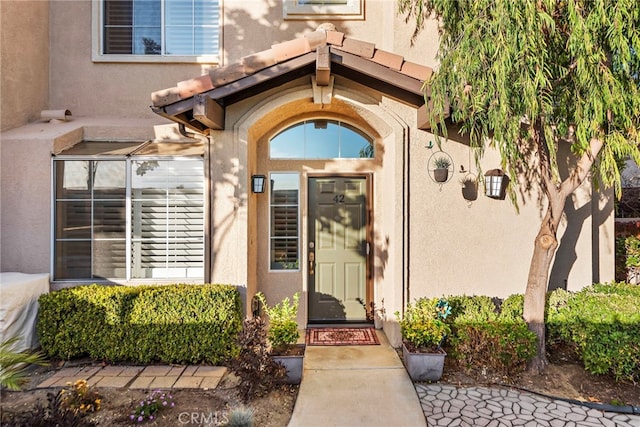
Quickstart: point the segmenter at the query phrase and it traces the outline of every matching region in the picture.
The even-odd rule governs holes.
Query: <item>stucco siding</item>
[[[22,1],[5,0],[0,2],[0,76],[0,117],[1,131],[17,127],[39,118],[40,111],[48,108],[49,62],[49,1]]]

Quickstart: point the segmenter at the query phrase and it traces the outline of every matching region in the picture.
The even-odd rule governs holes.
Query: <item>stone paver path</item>
[[[481,387],[461,388],[449,385],[433,384],[416,384],[416,389],[429,426],[475,426],[508,427],[512,426],[583,427],[607,426],[616,427],[640,427],[640,416],[605,412],[559,400],[554,400],[530,393],[504,388],[491,388]]]
[[[50,377],[39,384],[37,388],[65,387],[70,383],[83,379],[91,386],[102,387],[120,388],[127,387],[131,389],[188,389],[214,389],[218,384],[226,371],[226,367],[214,366],[185,366],[152,365],[148,366],[107,366],[69,367],[58,370]]]

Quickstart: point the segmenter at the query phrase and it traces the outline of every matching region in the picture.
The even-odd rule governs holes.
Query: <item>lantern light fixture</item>
[[[264,193],[265,189],[265,183],[266,179],[265,175],[252,175],[251,180],[252,193]]]
[[[492,198],[497,199],[504,200],[506,195],[506,188],[509,182],[509,177],[500,169],[491,169],[485,173],[485,184],[486,196]]]

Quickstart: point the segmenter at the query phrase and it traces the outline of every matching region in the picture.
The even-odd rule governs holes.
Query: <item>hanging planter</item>
[[[436,182],[440,183],[444,183],[448,181],[450,177],[453,168],[453,164],[451,159],[449,155],[443,152],[433,154],[430,160],[430,169],[433,173],[432,177]]]
[[[477,200],[478,194],[478,181],[476,176],[470,173],[462,178],[460,182],[462,187],[462,196],[466,201],[471,202]]]

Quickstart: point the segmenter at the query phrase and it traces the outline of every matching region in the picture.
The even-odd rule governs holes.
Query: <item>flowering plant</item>
[[[406,344],[409,344],[411,351],[435,352],[439,352],[444,341],[450,332],[450,327],[445,321],[446,317],[452,312],[447,301],[443,299],[435,300],[436,299],[419,298],[413,304],[409,303],[403,317],[401,317],[399,312],[394,313],[400,324],[402,337]]]
[[[169,393],[164,392],[160,390],[155,390],[148,395],[145,399],[139,402],[134,411],[130,416],[131,421],[142,422],[146,420],[152,420],[156,418],[159,411],[165,408],[175,407],[175,403],[173,400],[173,396]]]
[[[99,410],[101,405],[101,395],[91,387],[89,387],[86,380],[82,379],[74,382],[75,383],[67,382],[67,388],[60,390],[61,402],[61,406],[71,411],[75,414],[85,414],[91,412],[95,412]]]

